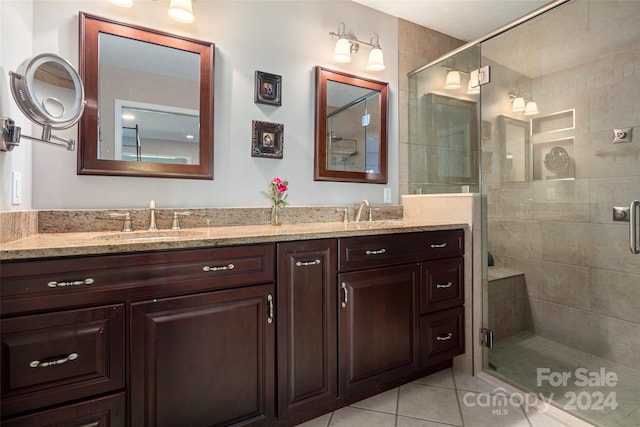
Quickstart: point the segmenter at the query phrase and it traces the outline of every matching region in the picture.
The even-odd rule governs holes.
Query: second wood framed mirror
[[[79,125],[78,158],[78,174],[213,179],[214,44],[119,22],[80,12],[80,74],[84,83],[87,102],[84,115]]]
[[[314,180],[372,183],[387,183],[388,178],[387,167],[387,118],[388,84],[336,71],[332,71],[318,66],[316,70],[315,152],[314,161]]]

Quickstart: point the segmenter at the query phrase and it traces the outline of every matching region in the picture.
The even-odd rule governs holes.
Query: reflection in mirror
[[[88,113],[81,123],[78,168],[78,174],[125,175],[213,179],[213,44],[143,28],[81,13],[81,70],[87,83]]]
[[[428,155],[426,169],[428,182],[432,183],[453,184],[477,184],[479,180],[478,126],[477,107],[476,102],[429,93],[424,96],[426,117],[426,139],[427,149],[436,155]]]
[[[177,156],[170,154],[198,150],[199,96],[199,58],[198,54],[108,34],[100,33],[99,38],[99,53],[100,73],[98,98],[100,107],[99,140],[99,159],[165,162],[176,163]],[[199,159],[189,152],[190,161],[186,164],[199,164]],[[130,148],[132,140],[137,142],[132,157]],[[128,140],[128,144],[123,146],[123,140]],[[191,135],[192,139],[186,139],[186,135]]]
[[[316,96],[316,129],[315,180],[387,183],[387,84],[317,67],[316,72],[317,91]]]
[[[498,123],[500,131],[501,145],[503,149],[504,173],[504,178],[505,182],[521,182],[530,180],[530,143],[529,145],[530,126],[528,121],[524,121],[501,115],[498,119]]]

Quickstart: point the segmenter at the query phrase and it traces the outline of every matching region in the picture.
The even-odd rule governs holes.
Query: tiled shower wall
[[[408,73],[421,67],[435,60],[441,56],[463,45],[465,42],[444,34],[401,19],[398,19],[398,43],[399,115],[399,195],[411,194],[409,187],[409,137],[409,114],[417,114],[417,95],[409,92],[409,84]],[[413,123],[417,123],[415,117]]]
[[[524,272],[534,333],[600,357],[640,370],[640,256],[632,255],[629,249],[628,223],[612,222],[612,206],[629,206],[631,200],[640,198],[640,49],[637,43],[617,44],[609,46],[617,55],[546,75],[531,82],[531,93],[543,115],[575,108],[576,128],[558,132],[558,138],[575,136],[575,180],[553,180],[512,183],[501,182],[500,162],[495,161],[501,151],[496,137],[483,142],[483,158],[493,157],[491,168],[483,167],[483,187],[488,199],[488,243],[497,265]],[[634,127],[634,141],[630,144],[612,144],[613,128]],[[591,9],[577,8],[578,12],[595,16],[606,12],[596,8],[607,7],[607,2],[592,2]],[[577,18],[558,16],[558,21],[571,22]],[[639,7],[629,12],[638,15]],[[521,45],[513,45],[512,49],[521,49]],[[570,13],[571,8],[558,13]]]

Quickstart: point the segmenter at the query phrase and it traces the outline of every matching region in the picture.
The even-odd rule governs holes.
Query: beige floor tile
[[[356,408],[365,409],[393,414],[395,415],[397,411],[398,393],[398,388],[396,388],[391,390],[384,392],[353,404],[351,406]]]
[[[414,381],[414,383],[428,385],[450,388],[456,388],[453,379],[452,369],[449,368],[424,377]]]
[[[476,393],[465,391],[458,391],[458,397],[460,401],[460,406],[465,427],[531,427],[521,407],[510,403],[507,397],[482,393]]]
[[[525,414],[529,421],[532,427],[570,427],[565,424],[560,422],[541,412],[533,408],[528,408]]]
[[[328,413],[314,419],[313,419],[301,424],[298,424],[298,427],[327,427],[332,416],[332,413]]]
[[[451,427],[451,424],[444,424],[436,422],[418,419],[400,416],[398,416],[397,423],[397,427]]]
[[[454,370],[453,375],[455,383],[455,389],[460,390],[475,392],[494,394],[505,394],[502,389],[497,387],[467,373],[459,370]]]
[[[350,407],[345,407],[334,412],[328,427],[395,427],[396,415],[378,412],[362,409]]]
[[[455,390],[439,387],[411,383],[400,387],[398,403],[398,415],[461,426],[462,422],[460,411],[456,397]]]

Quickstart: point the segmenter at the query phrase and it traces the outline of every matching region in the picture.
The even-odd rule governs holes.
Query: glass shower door
[[[496,265],[488,267],[483,325],[494,332],[494,346],[485,354],[484,371],[598,426],[640,426],[640,256],[632,252],[638,242],[638,210],[632,201],[640,199],[640,25],[640,2],[574,0],[486,41],[481,44],[482,65],[491,65],[491,83],[481,88],[481,124],[494,130],[482,142],[482,192],[487,198],[487,248]]]

